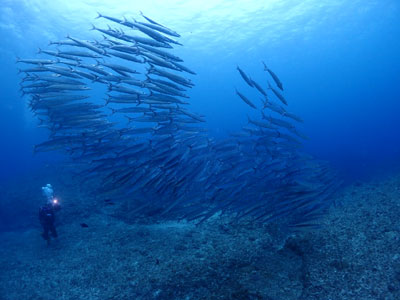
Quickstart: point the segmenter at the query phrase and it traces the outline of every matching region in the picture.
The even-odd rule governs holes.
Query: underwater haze
[[[398,167],[400,156],[400,140],[397,135],[400,124],[399,84],[400,46],[399,2],[395,1],[155,1],[140,2],[122,1],[14,1],[3,0],[0,10],[0,28],[3,39],[0,51],[2,64],[1,139],[3,143],[1,149],[2,175],[8,176],[13,173],[21,172],[29,166],[37,166],[44,159],[42,155],[32,156],[33,145],[45,139],[46,135],[43,129],[36,129],[37,121],[28,110],[19,90],[16,57],[35,57],[38,47],[45,48],[50,40],[64,39],[67,34],[89,39],[94,36],[90,29],[98,11],[110,15],[139,17],[139,10],[180,33],[182,37],[179,41],[184,45],[174,52],[184,58],[187,66],[198,73],[195,79],[196,86],[191,92],[191,104],[194,111],[205,115],[208,126],[214,135],[224,135],[246,123],[246,115],[240,102],[235,98],[234,89],[240,79],[235,71],[236,64],[262,78],[261,60],[265,60],[284,82],[291,109],[305,119],[303,131],[310,137],[305,143],[306,150],[317,157],[328,161],[353,179],[368,175],[377,170]]]
[[[284,299],[288,300],[347,299],[400,299],[399,206],[400,187],[400,2],[396,0],[286,0],[212,1],[0,0],[1,65],[0,140],[0,299]]]

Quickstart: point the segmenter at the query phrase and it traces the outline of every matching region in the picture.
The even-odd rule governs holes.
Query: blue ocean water
[[[207,125],[215,136],[223,136],[246,123],[246,114],[252,114],[235,95],[234,88],[240,85],[241,78],[235,70],[237,64],[266,85],[261,63],[263,59],[276,72],[284,83],[286,95],[292,111],[303,117],[305,121],[303,130],[310,138],[305,143],[305,149],[316,157],[329,161],[351,179],[357,178],[372,174],[378,170],[398,167],[400,158],[400,140],[397,135],[400,124],[399,84],[400,50],[399,2],[395,1],[284,1],[150,1],[143,3],[128,1],[55,1],[13,1],[3,0],[0,10],[0,29],[3,42],[0,48],[2,75],[1,127],[0,136],[2,143],[1,152],[2,176],[9,176],[41,164],[47,159],[51,159],[53,154],[32,156],[33,145],[46,139],[46,130],[36,128],[37,121],[28,110],[19,90],[19,79],[15,62],[16,57],[34,57],[38,47],[45,48],[49,40],[63,39],[67,34],[89,39],[95,35],[90,29],[98,11],[111,15],[139,17],[139,10],[180,33],[183,47],[178,47],[174,53],[183,57],[187,66],[199,73],[195,78],[196,87],[190,92],[192,109],[206,116]]]
[[[395,299],[398,294],[398,227],[395,220],[398,213],[400,157],[400,2],[396,0],[309,0],[193,1],[19,0],[0,0],[0,66],[1,70],[0,125],[0,250],[0,277],[0,299],[194,299],[341,299],[332,295],[348,293],[350,299]],[[66,164],[66,155],[53,150],[34,154],[34,146],[49,139],[49,132],[28,107],[29,97],[20,90],[21,78],[26,75],[17,71],[30,66],[15,62],[20,58],[42,58],[37,49],[58,49],[50,41],[66,40],[67,35],[89,41],[101,41],[102,35],[91,28],[116,24],[97,14],[144,21],[140,12],[179,33],[181,46],[175,46],[170,52],[182,58],[185,66],[196,72],[195,76],[179,73],[193,81],[195,87],[189,89],[186,110],[207,121],[198,125],[208,129],[207,145],[197,134],[189,150],[177,149],[177,145],[187,146],[184,134],[173,133],[171,139],[151,140],[143,151],[135,140],[121,139],[123,131],[108,144],[91,132],[80,149],[71,151],[77,164]],[[241,100],[234,90],[241,91],[260,107],[260,92],[247,86],[237,70],[238,65],[266,90],[272,79],[263,68],[264,61],[283,83],[288,111],[304,119],[296,127],[309,138],[302,141],[304,151],[318,160],[309,159],[291,148],[274,144],[277,139],[258,139],[266,143],[265,152],[250,151],[245,141],[233,149],[227,138],[260,117],[259,113]],[[51,182],[61,206],[55,222],[59,237],[45,243],[39,235],[46,226],[38,220],[37,210],[46,200],[39,188]],[[108,85],[86,81],[92,89],[90,101],[103,105]],[[337,189],[344,193],[338,199],[352,199],[346,208],[330,206]],[[108,116],[118,129],[128,126],[126,118],[114,113]],[[382,185],[367,181],[383,174],[396,174]],[[298,235],[287,229],[323,228],[308,235]],[[359,280],[380,282],[378,291]],[[257,134],[252,132],[250,144],[254,146]],[[90,148],[93,144],[100,147],[100,154]],[[73,123],[66,112],[65,124]],[[326,213],[328,207],[336,209],[333,214]],[[342,180],[350,186],[342,191]],[[53,127],[56,138],[61,128]],[[89,157],[78,161],[79,154]],[[135,129],[148,125],[134,124]]]

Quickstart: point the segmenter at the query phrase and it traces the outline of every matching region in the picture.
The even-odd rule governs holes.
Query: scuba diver
[[[49,231],[53,237],[57,239],[57,232],[54,224],[55,220],[55,212],[61,209],[57,199],[54,196],[54,192],[51,184],[48,184],[42,188],[43,195],[46,197],[46,204],[40,207],[39,212],[39,220],[43,228],[42,238],[46,240],[48,245],[50,242]]]

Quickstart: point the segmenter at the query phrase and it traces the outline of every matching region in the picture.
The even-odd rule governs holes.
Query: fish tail
[[[91,23],[92,27],[90,30],[96,30],[97,28],[92,24]],[[103,34],[103,36],[104,36],[104,35]]]
[[[264,111],[261,111],[262,115],[262,118],[265,119],[266,119],[266,115],[265,115]],[[265,107],[264,106],[264,108],[265,108]]]
[[[98,11],[97,13],[98,15],[94,18],[97,19],[103,17]]]
[[[99,76],[95,75],[94,76],[94,80],[93,78],[92,83],[97,82],[102,82]]]
[[[150,67],[148,68],[146,68],[147,74],[152,73],[153,69],[154,69],[153,65],[149,63]]]
[[[268,68],[264,61],[262,61],[262,63],[264,66],[264,71],[267,71],[268,69]]]

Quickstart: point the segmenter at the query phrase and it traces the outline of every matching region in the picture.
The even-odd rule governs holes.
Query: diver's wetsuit
[[[55,207],[54,205],[50,204],[46,204],[39,209],[39,219],[41,224],[43,228],[43,232],[42,237],[47,241],[49,241],[49,230],[54,238],[58,236],[54,225],[55,217],[55,211],[59,209],[59,207]]]

